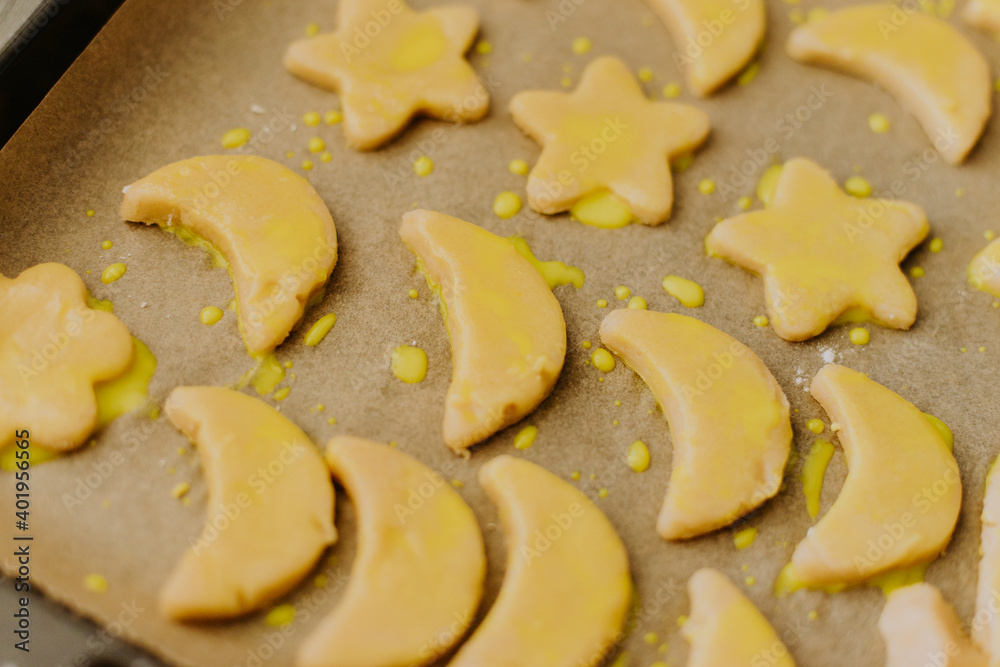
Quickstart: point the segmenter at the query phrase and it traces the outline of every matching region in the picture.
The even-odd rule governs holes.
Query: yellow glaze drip
[[[508,219],[514,216],[521,210],[522,202],[519,196],[515,193],[508,191],[504,191],[497,195],[493,204],[493,211],[500,219]]]
[[[650,462],[650,454],[647,446],[642,440],[636,440],[630,446],[627,453],[627,465],[634,471],[638,473],[644,472],[649,468]]]
[[[519,175],[527,175],[529,171],[529,166],[526,161],[519,159],[514,159],[508,164],[508,169],[511,173]]]
[[[125,275],[127,268],[125,264],[121,263],[114,263],[107,267],[102,274],[101,279],[104,284],[110,284],[120,279]]]
[[[607,190],[601,190],[580,198],[570,209],[571,216],[578,221],[591,226],[607,229],[621,228],[633,222],[633,215],[627,203]]]
[[[613,355],[606,348],[598,348],[591,354],[591,360],[595,368],[605,373],[610,372],[615,368],[616,363]]]
[[[763,174],[758,183],[756,190],[757,197],[766,207],[771,205],[775,193],[777,189],[777,185],[783,170],[783,165],[771,165]]]
[[[525,239],[516,236],[508,238],[516,250],[538,270],[552,289],[565,284],[571,284],[576,288],[584,287],[585,273],[578,268],[570,266],[560,261],[553,260],[549,261],[541,261],[536,258]]]
[[[284,627],[290,625],[296,617],[296,611],[294,605],[286,603],[276,606],[269,610],[265,617],[265,624],[272,627]]]
[[[835,450],[834,445],[828,441],[820,439],[814,442],[804,463],[802,474],[803,490],[806,500],[807,511],[810,517],[815,519],[819,512],[822,489],[826,470]]]
[[[200,319],[202,323],[209,326],[218,323],[223,318],[224,313],[220,308],[213,306],[206,306],[200,313]]]
[[[157,367],[156,358],[146,345],[133,337],[133,356],[131,365],[122,375],[115,379],[97,384],[94,387],[98,410],[98,427],[103,427],[119,416],[134,411],[146,405],[148,398],[148,388]]]
[[[647,310],[648,304],[644,298],[640,296],[633,296],[629,301],[626,308],[633,309]]]
[[[133,354],[130,366],[118,378],[93,385],[97,406],[97,428],[102,428],[118,417],[147,405],[148,401],[148,388],[157,366],[156,358],[146,345],[133,337]],[[61,452],[32,443],[29,448],[31,466],[38,465],[58,457]],[[16,445],[9,443],[0,449],[0,469],[11,471],[16,467]],[[149,416],[153,417],[155,411],[151,409]]]
[[[305,344],[308,346],[317,346],[325,337],[336,323],[336,315],[332,313],[328,313],[317,320],[307,333],[305,337]]]
[[[415,174],[422,177],[430,175],[433,171],[435,166],[433,160],[426,156],[422,156],[415,159],[413,166]]]
[[[856,584],[850,584],[840,583],[821,586],[808,586],[795,572],[793,565],[789,563],[780,571],[775,583],[774,591],[777,596],[782,597],[801,589],[819,590],[830,594],[834,594],[856,586],[868,586],[879,588],[887,596],[895,590],[922,581],[928,564],[919,564],[902,568],[898,568],[887,571]]]
[[[870,340],[870,333],[866,328],[860,327],[856,327],[849,332],[849,337],[852,344],[860,346],[868,344]]]
[[[516,435],[514,439],[514,447],[519,450],[525,450],[529,448],[533,445],[538,433],[538,427],[531,425],[529,425],[520,430]]]
[[[109,587],[108,581],[103,575],[97,574],[89,574],[84,577],[83,583],[86,589],[91,592],[101,594],[106,593]]]
[[[427,355],[422,349],[411,346],[403,345],[398,347],[393,351],[391,359],[391,367],[394,374],[398,379],[406,383],[413,384],[423,381],[426,376],[428,365]]]
[[[757,528],[753,527],[748,527],[735,533],[734,538],[734,544],[737,549],[742,550],[752,545],[757,536]]]
[[[662,282],[663,289],[669,294],[677,299],[686,307],[691,308],[701,307],[704,303],[704,292],[700,285],[688,279],[673,275],[669,275],[664,278]]]
[[[810,419],[807,423],[807,428],[814,433],[819,434],[823,433],[825,429],[825,423],[820,419],[813,418],[815,419]]]
[[[63,453],[59,451],[44,447],[29,440],[28,453],[28,461],[30,466],[33,467],[57,458]],[[8,472],[16,472],[18,460],[16,455],[20,450],[16,445],[16,441],[13,441],[1,447],[0,448],[0,470]]]
[[[259,395],[263,396],[271,393],[285,379],[285,369],[272,352],[259,359],[256,367],[250,370],[237,385],[238,389],[248,384],[256,390]]]
[[[101,300],[97,299],[88,293],[87,298],[87,307],[88,307],[94,310],[98,310],[110,313],[113,313],[113,304],[111,300]]]
[[[221,139],[221,143],[224,148],[231,149],[239,148],[248,142],[252,133],[246,128],[234,128],[224,133]]]

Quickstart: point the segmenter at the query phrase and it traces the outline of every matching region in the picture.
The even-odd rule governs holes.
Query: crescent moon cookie
[[[827,172],[810,160],[799,158],[788,161],[781,171],[774,197],[764,210],[745,213],[718,223],[706,239],[707,251],[762,276],[768,317],[776,333],[787,341],[801,341],[817,336],[846,313],[868,317],[880,325],[907,330],[916,319],[917,303],[913,290],[898,264],[928,235],[929,227],[923,210],[915,204],[878,198],[857,199],[843,192]]]
[[[125,188],[120,213],[125,220],[157,225],[189,243],[206,248],[228,268],[234,282],[240,331],[250,355],[260,358],[274,350],[300,321],[307,307],[320,296],[337,260],[337,238],[334,222],[323,200],[309,182],[278,162],[254,156],[207,156],[187,159],[164,166]]]
[[[164,411],[173,425],[196,444],[204,467],[208,491],[207,513],[202,535],[191,543],[160,591],[159,605],[164,614],[176,621],[227,619],[258,609],[291,590],[313,567],[326,547],[337,540],[333,520],[335,497],[329,471],[317,449],[300,428],[263,401],[231,389],[216,387],[178,387],[169,394]]]
[[[28,429],[33,444],[60,451],[72,450],[82,445],[98,425],[99,413],[94,385],[120,376],[130,367],[134,354],[133,341],[126,326],[112,314],[87,307],[87,289],[77,273],[63,264],[45,263],[29,268],[13,279],[0,275],[0,446],[13,438],[16,430]]]
[[[446,396],[443,430],[444,443],[458,454],[532,412],[551,392],[562,369],[566,352],[566,327],[560,305],[545,278],[511,242],[469,222],[433,211],[417,210],[404,214],[400,234],[405,245],[418,256],[418,265],[441,300],[452,347],[452,380]]]
[[[683,315],[625,308],[613,311],[604,320],[600,329],[601,341],[646,382],[669,420],[674,462],[667,493],[657,524],[657,532],[665,539],[675,540],[695,537],[725,527],[774,496],[780,489],[793,438],[788,401],[774,377],[756,354],[737,340],[702,321]]]
[[[388,142],[403,130],[415,115],[420,114],[452,122],[468,122],[483,119],[489,108],[488,92],[464,57],[478,31],[478,15],[471,6],[452,5],[415,13],[403,0],[342,0],[339,4],[338,31],[296,41],[287,50],[283,63],[291,73],[316,86],[340,93],[344,119],[343,130],[347,145],[358,150],[374,149]]]
[[[507,555],[504,579],[497,598],[479,626],[448,664],[452,667],[594,667],[604,663],[614,644],[621,638],[632,599],[633,586],[626,549],[608,518],[578,489],[535,463],[503,454],[482,465],[478,477],[489,498],[498,506],[505,538]]]
[[[961,164],[981,136],[991,111],[993,93],[989,65],[973,45],[957,30],[945,21],[922,11],[917,2],[898,4],[883,3],[854,6],[834,12],[795,29],[788,38],[786,50],[792,58],[801,62],[829,67],[875,82],[888,91],[917,118],[938,152],[951,164]]]
[[[462,639],[474,617],[482,595],[486,559],[481,531],[472,511],[442,475],[393,447],[355,437],[337,436],[328,443],[325,457],[335,477],[345,488],[357,510],[358,550],[344,596],[298,648],[296,667],[414,667],[434,661]]]
[[[647,4],[660,16],[670,31],[677,49],[675,61],[685,67],[688,86],[696,96],[708,96],[741,71],[751,59],[763,40],[766,26],[766,14],[763,0],[646,0]]]
[[[783,574],[791,589],[803,586],[817,588],[860,584],[889,571],[926,564],[936,558],[948,545],[958,519],[962,496],[962,487],[958,466],[947,441],[929,419],[909,401],[860,373],[834,363],[821,368],[811,383],[810,392],[839,427],[838,435],[848,466],[848,476],[835,503],[796,547],[791,562]]]
[[[687,584],[691,603],[691,615],[682,628],[682,634],[690,644],[688,667],[796,667],[787,648],[765,617],[745,595],[722,573],[709,567],[696,571]]]
[[[510,111],[515,122],[526,134],[544,147],[529,176],[527,190],[530,207],[543,214],[555,214],[570,210],[582,221],[601,226],[620,226],[634,219],[643,224],[657,225],[669,219],[673,202],[672,181],[668,161],[697,149],[708,137],[710,126],[707,114],[689,105],[650,101],[624,63],[617,58],[604,57],[594,60],[584,71],[577,89],[571,93],[544,91],[519,92],[510,102]],[[615,225],[588,219],[573,205],[591,203],[593,198],[610,194],[619,208],[628,208],[623,219]]]
[[[890,594],[878,622],[878,627],[886,645],[886,667],[924,667],[930,665],[940,665],[944,667],[987,667],[997,664],[988,659],[986,654],[976,647],[964,633],[960,621],[951,605],[945,600],[938,589],[927,583],[918,583],[896,590]]]

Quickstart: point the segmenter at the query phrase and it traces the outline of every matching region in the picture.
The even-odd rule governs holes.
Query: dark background
[[[18,32],[9,44],[0,44],[0,146],[4,145],[51,88],[120,6],[124,0],[43,0],[34,14]],[[0,7],[0,21],[4,12]],[[0,0],[1,5],[10,0]]]

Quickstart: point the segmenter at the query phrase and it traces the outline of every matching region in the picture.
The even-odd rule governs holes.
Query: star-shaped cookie
[[[344,133],[348,146],[361,150],[375,149],[400,133],[415,115],[421,114],[453,122],[476,121],[486,115],[489,105],[488,93],[464,57],[478,30],[478,17],[475,9],[462,5],[437,8],[417,13],[401,0],[342,0],[339,5],[339,30],[294,42],[284,56],[285,67],[293,74],[314,85],[341,93]]]
[[[692,151],[702,144],[709,134],[710,126],[707,114],[689,105],[649,101],[624,63],[616,58],[604,57],[595,60],[584,71],[578,87],[574,92],[527,91],[517,94],[510,103],[510,111],[516,124],[528,135],[543,146],[541,156],[529,175],[527,193],[531,208],[545,214],[553,214],[568,210],[581,198],[600,191],[609,191],[628,204],[634,217],[643,224],[656,225],[669,219],[673,198],[669,160]]]
[[[843,193],[830,175],[818,165],[804,158],[790,160],[783,167],[772,202],[765,210],[746,213],[719,223],[705,240],[708,251],[763,276],[768,316],[777,334],[788,341],[800,341],[816,336],[845,313],[862,313],[881,325],[906,330],[915,322],[917,307],[915,294],[898,265],[928,234],[928,223],[922,209],[913,203],[872,198],[858,199]]]

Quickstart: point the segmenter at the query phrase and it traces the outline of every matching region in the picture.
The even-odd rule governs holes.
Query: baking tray
[[[154,229],[125,223],[116,216],[123,186],[168,162],[219,151],[223,132],[245,125],[256,139],[244,149],[300,169],[309,137],[322,136],[334,158],[304,173],[325,200],[337,224],[341,256],[323,303],[306,315],[305,327],[327,311],[338,314],[338,324],[320,347],[307,350],[296,333],[277,355],[293,363],[297,378],[280,409],[319,443],[340,432],[389,441],[464,485],[461,491],[484,525],[490,567],[482,615],[502,582],[504,553],[497,514],[474,479],[481,463],[512,449],[515,425],[476,447],[470,461],[453,457],[441,443],[440,423],[450,371],[448,340],[436,306],[397,234],[401,214],[417,206],[456,215],[505,236],[522,234],[540,258],[562,260],[586,271],[585,287],[556,289],[567,319],[569,349],[565,368],[553,395],[524,422],[539,426],[538,440],[521,455],[564,477],[581,470],[579,485],[611,517],[628,549],[638,592],[637,608],[623,647],[633,664],[683,664],[687,651],[676,620],[690,609],[683,585],[698,567],[716,566],[741,585],[803,665],[882,665],[885,651],[875,625],[884,600],[876,588],[774,597],[771,583],[809,526],[797,463],[782,494],[731,528],[687,543],[665,543],[653,530],[670,471],[670,435],[649,391],[621,364],[600,383],[581,343],[596,340],[605,298],[615,307],[614,286],[627,285],[653,309],[695,315],[746,343],[766,361],[792,403],[796,450],[803,455],[817,437],[805,428],[806,419],[825,416],[806,391],[810,377],[829,359],[863,371],[951,425],[966,498],[952,544],[926,574],[967,621],[972,615],[984,476],[996,452],[997,325],[1000,314],[988,296],[965,285],[965,266],[997,223],[999,144],[993,119],[967,165],[956,168],[925,155],[929,142],[914,119],[884,92],[862,81],[790,62],[780,47],[793,25],[789,13],[852,2],[769,2],[769,30],[756,79],[703,100],[680,96],[710,113],[714,133],[688,170],[675,175],[676,206],[671,221],[657,228],[592,229],[562,216],[547,218],[526,211],[507,221],[491,214],[492,199],[503,189],[524,194],[524,178],[507,172],[510,159],[536,160],[540,149],[515,128],[505,110],[512,96],[523,89],[561,89],[564,76],[576,82],[586,62],[608,53],[655,75],[644,87],[657,100],[665,83],[682,81],[666,30],[640,0],[475,0],[492,53],[469,56],[491,93],[493,110],[485,121],[465,127],[422,119],[382,151],[358,154],[345,148],[337,126],[303,127],[302,113],[337,108],[337,97],[288,76],[280,63],[284,50],[312,21],[332,30],[337,4],[315,0],[247,0],[226,2],[129,0],[0,153],[0,272],[11,276],[41,261],[62,261],[78,271],[97,297],[113,299],[116,313],[160,359],[150,396],[160,401],[178,384],[231,384],[251,367],[231,314],[213,328],[199,324],[199,309],[231,300],[229,279],[199,252]],[[126,639],[179,664],[243,664],[271,631],[258,614],[236,623],[185,626],[168,623],[154,610],[157,588],[201,524],[205,490],[197,458],[176,456],[185,439],[164,421],[130,414],[98,433],[96,446],[35,469],[33,576],[39,591],[104,624],[133,599],[145,610],[122,629]],[[927,270],[913,285],[921,307],[909,333],[871,326],[871,344],[853,347],[842,327],[804,343],[791,344],[751,323],[764,310],[760,279],[704,254],[703,239],[717,219],[737,213],[739,195],[751,195],[765,164],[737,174],[753,151],[775,143],[773,162],[804,155],[827,167],[839,181],[860,172],[882,193],[899,181],[904,197],[923,206],[944,248],[939,254],[918,247],[903,265]],[[343,538],[319,566],[333,582],[310,620],[300,618],[268,664],[284,665],[322,612],[334,608],[355,549],[352,507],[339,495],[337,521]],[[142,444],[77,510],[67,512],[61,497],[135,433]],[[389,352],[402,343],[418,343],[430,356],[429,378],[419,385],[402,385],[389,372]],[[707,290],[704,307],[687,311],[659,286],[667,273],[695,279]],[[639,476],[625,467],[624,450],[638,437],[650,444],[653,467]],[[822,512],[831,506],[846,473],[838,448],[823,491]],[[950,17],[999,70],[1000,45]],[[752,548],[736,551],[732,531],[752,524],[760,533]],[[119,260],[130,267],[124,279],[106,286],[98,279],[104,267]],[[99,571],[111,584],[103,596],[86,592],[81,577]],[[435,160],[435,171],[424,179],[412,174],[412,160],[423,153]],[[885,136],[870,133],[866,118],[885,112],[893,127]],[[177,481],[191,481],[190,507],[169,496]],[[575,56],[570,44],[582,35],[594,42],[590,54]],[[302,605],[315,593],[307,582],[286,599]],[[699,195],[697,184],[710,177],[720,186],[713,195]],[[642,639],[650,631],[668,646],[664,655]],[[10,478],[0,475],[0,497],[11,497]],[[0,660],[14,659],[5,639]],[[418,10],[438,4],[417,0]]]

